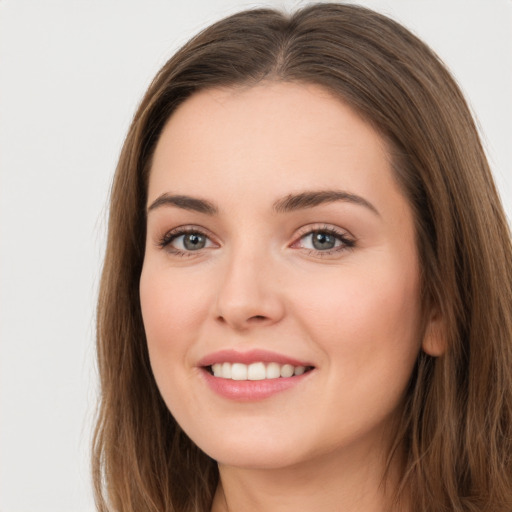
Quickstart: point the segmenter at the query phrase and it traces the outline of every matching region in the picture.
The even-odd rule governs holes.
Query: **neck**
[[[375,449],[364,454],[360,453],[344,454],[334,452],[291,467],[266,469],[240,468],[219,464],[220,481],[213,503],[212,512],[264,512],[270,510],[274,512],[289,512],[299,510],[322,510],[322,512],[386,512],[391,509],[395,512],[406,512],[407,508],[391,506],[392,496],[398,481],[398,469],[396,464],[392,465],[387,473],[385,457]]]

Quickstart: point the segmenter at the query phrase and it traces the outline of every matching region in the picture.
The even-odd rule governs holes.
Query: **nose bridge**
[[[268,324],[276,322],[283,316],[284,308],[277,280],[277,272],[276,263],[267,244],[248,243],[247,240],[233,246],[226,256],[222,273],[219,277],[219,284],[216,315],[217,319],[228,324],[237,329],[244,329],[256,324]]]

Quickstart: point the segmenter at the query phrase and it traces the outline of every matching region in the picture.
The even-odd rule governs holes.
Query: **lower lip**
[[[208,386],[217,394],[228,399],[240,401],[252,401],[263,400],[279,393],[290,389],[298,385],[310,376],[313,371],[313,369],[299,376],[295,376],[287,378],[267,379],[254,381],[248,380],[240,381],[229,379],[215,377],[204,368],[201,372]]]

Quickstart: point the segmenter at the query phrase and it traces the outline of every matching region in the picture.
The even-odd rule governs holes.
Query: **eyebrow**
[[[214,215],[218,213],[218,209],[214,204],[209,201],[184,195],[171,195],[164,193],[151,203],[147,210],[148,213],[153,210],[162,206],[174,206],[182,209],[194,211],[210,215]]]
[[[346,202],[365,207],[377,215],[380,215],[377,209],[368,201],[362,197],[354,194],[343,191],[331,190],[321,190],[319,191],[309,191],[296,194],[291,194],[273,203],[273,210],[277,213],[283,213],[310,208],[324,204],[339,201]],[[207,200],[184,195],[172,195],[164,193],[151,203],[147,210],[148,213],[157,208],[164,206],[172,206],[209,215],[217,215],[219,210],[215,204]]]
[[[378,210],[368,201],[362,197],[354,194],[343,191],[331,190],[321,190],[319,191],[304,192],[295,195],[291,194],[275,202],[273,206],[274,211],[278,213],[288,212],[303,209],[311,208],[323,204],[339,201],[350,203],[365,207],[380,217]]]

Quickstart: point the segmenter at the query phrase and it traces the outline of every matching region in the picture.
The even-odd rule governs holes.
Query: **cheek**
[[[401,273],[369,272],[368,267],[364,273],[353,269],[337,281],[331,279],[327,293],[312,282],[301,316],[310,337],[323,352],[326,379],[314,402],[332,422],[322,434],[327,443],[338,444],[341,429],[348,438],[356,433],[369,432],[377,426],[386,424],[394,419],[399,410],[419,352],[420,312],[418,297],[418,287],[414,276],[400,276]]]
[[[322,281],[312,280],[301,306],[301,313],[297,314],[302,320],[311,337],[324,352],[327,360],[338,378],[353,388],[359,383],[364,387],[365,383],[396,383],[397,389],[403,387],[408,380],[420,348],[420,327],[421,323],[418,276],[413,265],[409,271],[402,266],[381,258],[379,265],[346,268],[338,274]]]
[[[200,286],[194,286],[193,280],[177,273],[173,273],[148,265],[143,268],[140,283],[140,296],[143,321],[153,370],[157,379],[160,367],[169,368],[169,366],[186,363],[188,351],[197,332],[199,318],[206,315],[207,305],[205,298],[205,289]]]
[[[208,307],[205,290],[197,279],[189,276],[182,272],[172,272],[162,266],[145,263],[140,279],[140,293],[141,307],[150,361],[154,377],[162,397],[168,408],[176,418],[196,417],[202,412],[198,406],[199,401],[193,398],[194,390],[189,384],[193,362],[191,352],[201,326],[200,318],[206,318]],[[184,391],[188,389],[188,396]]]

